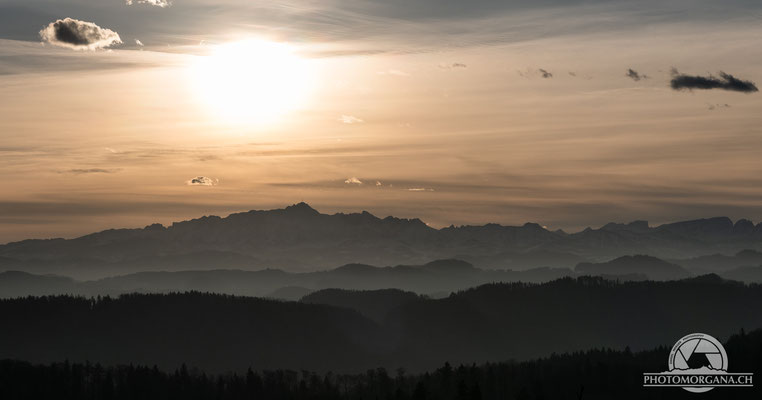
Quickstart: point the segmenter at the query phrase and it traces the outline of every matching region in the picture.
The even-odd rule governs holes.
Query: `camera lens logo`
[[[706,392],[717,387],[752,387],[753,373],[728,373],[728,359],[726,351],[720,342],[710,335],[699,333],[695,333],[685,336],[676,342],[669,355],[668,364],[669,371],[660,373],[644,373],[644,387],[680,387],[690,392],[699,393]]]
[[[702,334],[693,334],[682,338],[674,345],[670,353],[668,365],[671,372],[678,373],[690,372],[692,373],[713,374],[726,373],[728,365],[727,359],[727,355],[723,346],[714,338],[708,335]],[[689,387],[684,387],[686,390],[697,393],[709,391],[713,387],[703,387],[699,388]]]

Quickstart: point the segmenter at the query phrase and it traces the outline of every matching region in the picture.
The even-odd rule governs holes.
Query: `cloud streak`
[[[382,71],[378,71],[377,73],[378,75],[397,76],[402,77],[406,77],[410,76],[410,74],[406,72],[400,70],[394,69],[389,69],[391,70]]]
[[[144,4],[158,7],[163,8],[171,6],[171,2],[167,0],[127,0],[125,1],[127,5],[140,4]]]
[[[439,68],[445,70],[456,69],[460,68],[463,69],[467,68],[467,65],[463,63],[457,62],[449,64],[447,64],[443,63],[438,65]]]
[[[748,93],[758,92],[758,88],[753,82],[739,79],[731,75],[721,71],[718,78],[712,75],[707,77],[682,74],[675,69],[672,69],[672,79],[670,83],[671,88],[675,90],[688,90],[699,89],[703,90],[718,89]]]
[[[55,20],[39,32],[42,41],[55,46],[79,50],[95,50],[105,48],[117,44],[121,44],[122,41],[118,33],[109,29],[102,28],[94,23],[70,18]]]
[[[338,120],[343,123],[346,124],[355,124],[362,123],[366,122],[364,120],[354,116],[348,115],[342,115]]]
[[[71,169],[63,172],[65,172],[75,174],[85,174],[110,173],[114,173],[119,171],[120,170],[116,169],[92,168],[86,169],[79,168],[75,169]]]

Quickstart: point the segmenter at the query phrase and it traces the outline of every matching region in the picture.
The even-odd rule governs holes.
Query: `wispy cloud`
[[[534,69],[532,68],[527,68],[525,71],[519,70],[516,71],[519,75],[525,78],[529,78],[540,77],[546,79],[553,78],[553,74],[549,71],[545,69],[541,68]]]
[[[95,50],[105,48],[113,45],[122,43],[121,39],[118,33],[109,29],[99,27],[95,23],[78,20],[70,18],[64,18],[51,23],[39,32],[40,37],[44,43],[76,50]]]
[[[463,69],[467,68],[467,65],[463,63],[456,62],[454,63],[442,63],[437,66],[441,69],[447,70],[456,69]]]
[[[708,104],[707,108],[709,109],[707,110],[713,110],[723,108],[728,108],[732,107],[728,104],[726,103],[718,103],[716,104]]]
[[[346,124],[357,124],[366,122],[364,120],[354,116],[348,115],[342,115],[338,120],[343,123]]]
[[[163,8],[171,6],[171,2],[167,0],[125,0],[126,4],[128,5],[139,4],[143,4],[160,7]]]
[[[114,169],[94,168],[82,169],[76,168],[78,169],[70,169],[62,172],[66,173],[79,174],[89,174],[106,173],[106,174],[110,173],[114,173],[119,171],[119,169]]]
[[[378,71],[377,74],[380,75],[396,76],[405,77],[410,76],[410,74],[406,72],[400,70],[394,69],[389,69],[391,70],[382,71]]]
[[[430,188],[409,188],[406,190],[413,192],[431,192],[435,191],[434,189]]]
[[[748,93],[757,92],[758,88],[753,82],[739,79],[731,75],[721,71],[718,78],[712,75],[706,77],[682,74],[676,69],[672,68],[672,79],[670,83],[673,90],[682,90],[703,89],[701,90],[718,89]]]

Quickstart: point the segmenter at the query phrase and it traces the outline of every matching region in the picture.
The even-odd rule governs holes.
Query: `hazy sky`
[[[24,238],[69,237],[111,227],[134,227],[243,210],[281,207],[304,200],[323,212],[369,211],[381,216],[419,217],[433,226],[486,223],[521,224],[528,221],[571,230],[639,219],[661,222],[721,215],[762,221],[762,98],[753,82],[762,83],[762,4],[758,1],[644,1],[352,0],[255,2],[235,0],[0,0],[0,171],[4,180],[0,194],[0,243]]]

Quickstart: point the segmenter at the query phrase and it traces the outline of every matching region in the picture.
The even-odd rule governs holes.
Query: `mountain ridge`
[[[418,218],[407,219],[392,217],[379,218],[368,212],[323,214],[303,202],[282,209],[256,210],[231,214],[225,217],[209,216],[175,222],[168,226],[152,224],[142,228],[109,229],[72,239],[32,239],[0,245],[0,270],[14,269],[38,273],[60,273],[70,276],[99,277],[145,270],[144,264],[155,270],[247,268],[279,268],[294,271],[313,271],[332,266],[354,263],[381,265],[421,264],[434,259],[457,258],[483,267],[522,269],[551,266],[571,268],[581,262],[601,262],[625,255],[644,254],[666,259],[698,257],[713,254],[733,254],[744,249],[762,250],[762,223],[756,225],[745,219],[734,222],[725,216],[676,222],[652,227],[645,221],[635,221],[626,224],[608,223],[597,229],[590,228],[574,233],[551,231],[536,223],[515,226],[495,224],[451,226],[439,229],[430,227]]]

